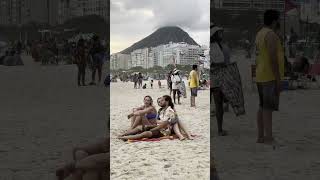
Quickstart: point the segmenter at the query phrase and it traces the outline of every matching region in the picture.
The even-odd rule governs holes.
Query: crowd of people
[[[34,40],[28,40],[27,42],[23,43],[19,41],[9,44],[7,49],[4,53],[0,58],[0,64],[18,65],[22,65],[22,60],[16,61],[14,60],[18,58],[9,58],[18,56],[21,60],[21,53],[24,52],[28,55],[31,55],[35,62],[41,62],[42,65],[54,64],[59,65],[59,63],[63,62],[66,64],[76,64],[78,69],[78,75],[77,82],[78,86],[85,86],[87,85],[85,81],[86,71],[88,68],[92,71],[90,85],[96,85],[96,73],[98,76],[98,83],[101,83],[102,77],[102,70],[104,62],[107,58],[107,49],[102,43],[98,35],[94,35],[91,39],[85,39],[81,38],[76,42],[71,42],[66,39],[61,39],[54,37],[48,39]],[[6,61],[10,60],[10,62]]]

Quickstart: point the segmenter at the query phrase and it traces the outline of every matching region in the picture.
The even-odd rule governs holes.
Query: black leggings
[[[78,83],[79,85],[81,80],[84,85],[85,83],[85,78],[86,68],[86,64],[77,64],[78,70]]]
[[[179,89],[175,89],[171,90],[173,91],[173,96],[174,104],[176,99],[176,95],[177,93],[178,102],[180,102],[180,94],[181,94]]]
[[[215,103],[215,107],[216,111],[215,114],[217,119],[218,131],[221,132],[223,131],[222,124],[223,126],[223,119],[224,111],[223,106],[224,100],[224,96],[222,92],[219,88],[216,88],[212,90]]]

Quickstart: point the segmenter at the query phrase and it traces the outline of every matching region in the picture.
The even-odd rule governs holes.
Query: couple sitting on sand
[[[153,105],[153,99],[149,96],[145,96],[144,101],[144,105],[138,108],[134,108],[132,113],[128,115],[128,119],[131,119],[131,128],[126,132],[118,137],[119,139],[126,140],[136,140],[146,138],[159,138],[165,136],[169,136],[173,134],[177,135],[180,140],[185,140],[186,138],[192,140],[191,134],[187,130],[185,126],[182,122],[178,117],[175,108],[174,110],[174,105],[170,96],[166,95],[157,99],[157,104],[161,107],[158,112],[158,114],[156,109]]]

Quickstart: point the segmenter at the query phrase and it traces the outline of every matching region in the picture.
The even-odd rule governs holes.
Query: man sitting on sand
[[[146,126],[144,125],[139,126],[133,129],[128,131],[124,134],[119,136],[118,138],[124,140],[136,140],[146,138],[157,138],[171,135],[172,131],[178,136],[180,140],[184,140],[186,138],[182,135],[178,122],[178,118],[176,113],[174,109],[174,105],[170,96],[166,95],[158,99],[158,104],[162,107],[159,111],[159,120],[157,120],[157,125]],[[188,139],[192,139],[190,134],[184,128],[184,132],[188,135],[187,136]]]

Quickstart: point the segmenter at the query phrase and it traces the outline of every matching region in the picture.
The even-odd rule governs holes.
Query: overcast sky
[[[188,33],[198,44],[209,46],[210,26],[210,0],[111,0],[110,25],[111,30],[110,34],[111,42],[111,53],[115,53],[121,51],[154,32],[156,30],[160,27],[167,26],[178,26]]]

